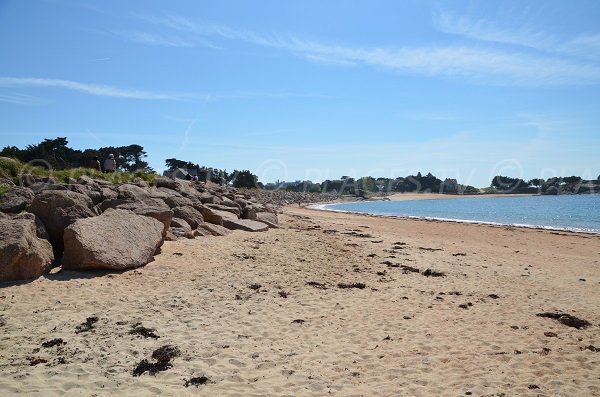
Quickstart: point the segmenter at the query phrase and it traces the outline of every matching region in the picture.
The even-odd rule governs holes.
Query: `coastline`
[[[479,225],[484,225],[492,227],[513,227],[536,230],[545,230],[569,233],[576,233],[596,235],[600,235],[600,231],[590,230],[585,230],[578,228],[572,228],[553,226],[543,226],[528,224],[516,224],[496,222],[461,219],[456,219],[437,217],[411,216],[375,214],[363,212],[325,208],[329,205],[335,204],[346,203],[346,201],[341,201],[337,202],[315,203],[304,206],[304,207],[315,211],[325,211],[350,214],[377,218],[419,220],[429,222],[444,222]],[[453,199],[466,198],[493,198],[530,197],[539,195],[525,194],[497,194],[475,195],[447,195],[431,193],[400,193],[389,196],[389,201],[405,201],[428,200]],[[371,200],[374,201],[383,201],[381,200]]]
[[[0,283],[0,313],[6,324],[0,327],[0,389],[9,394],[40,395],[148,395],[153,394],[202,396],[221,395],[407,395],[416,396],[445,395],[600,395],[597,365],[600,343],[599,236],[508,227],[372,217],[287,206],[280,216],[280,228],[263,233],[234,232],[228,236],[166,242],[156,260],[142,268],[121,273],[91,272],[58,272],[27,283]],[[165,372],[134,377],[131,370],[160,346],[176,345],[182,353]],[[578,329],[536,315],[545,312],[566,313],[591,322],[589,327]],[[131,335],[130,330],[138,323],[155,330],[158,339]],[[99,317],[92,330],[84,333],[74,332],[90,315]],[[185,387],[184,380],[204,376],[208,379],[205,385]],[[66,344],[45,348],[42,344],[57,337]],[[31,366],[32,359],[41,359],[47,362]],[[426,276],[428,268],[441,277]]]

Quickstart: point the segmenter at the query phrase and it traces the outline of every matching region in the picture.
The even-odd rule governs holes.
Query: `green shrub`
[[[138,177],[148,182],[152,182],[157,175],[153,173],[136,172],[135,174],[131,173],[118,172],[114,173],[103,173],[93,169],[83,167],[60,170],[51,170],[41,167],[33,165],[25,164],[17,160],[5,157],[0,157],[0,178],[4,178],[12,180],[15,184],[19,184],[19,176],[29,174],[42,178],[47,177],[52,177],[59,183],[64,183],[68,177],[76,180],[85,175],[95,179],[101,179],[113,183],[122,183],[129,182]]]

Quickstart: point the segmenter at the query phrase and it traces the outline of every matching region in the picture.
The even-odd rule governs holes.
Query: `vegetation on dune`
[[[24,163],[18,160],[5,157],[0,157],[0,178],[10,180],[15,184],[19,185],[21,182],[21,178],[25,178],[29,175],[42,179],[47,178],[52,178],[58,182],[64,182],[71,178],[76,180],[85,175],[95,179],[102,179],[112,183],[118,183],[129,182],[136,178],[140,178],[150,183],[156,176],[157,174],[141,172],[130,173],[128,172],[104,173],[88,168],[82,167],[58,170],[50,169],[34,165]],[[0,195],[8,189],[8,188],[0,184]]]
[[[6,146],[0,152],[0,156],[16,159],[24,163],[48,169],[56,170],[60,170],[89,167],[90,163],[95,156],[102,162],[111,154],[115,157],[118,171],[130,173],[152,173],[153,171],[144,159],[147,155],[142,146],[134,144],[126,146],[115,147],[111,146],[94,149],[77,150],[69,147],[67,138],[61,137],[53,139],[45,139],[40,143],[26,146],[25,149],[20,149],[14,146]]]

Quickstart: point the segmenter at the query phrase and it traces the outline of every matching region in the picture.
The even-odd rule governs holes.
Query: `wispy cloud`
[[[586,33],[570,38],[564,38],[552,33],[542,30],[536,29],[531,26],[503,26],[495,22],[485,19],[475,19],[462,16],[460,17],[447,12],[441,12],[434,17],[434,26],[439,30],[445,33],[462,36],[472,40],[505,44],[520,47],[525,47],[549,53],[570,55],[593,60],[600,60],[600,33]]]
[[[21,86],[22,87],[57,87],[81,92],[92,95],[118,98],[133,99],[156,100],[177,100],[182,99],[183,95],[126,89],[112,86],[84,83],[75,81],[58,79],[36,78],[8,77],[0,77],[0,86],[7,87]]]
[[[136,31],[114,31],[113,33],[135,43],[152,46],[175,47],[189,48],[201,46],[216,49],[222,49],[220,47],[200,38],[196,37],[184,38],[172,35],[159,34]]]
[[[596,65],[556,56],[549,54],[543,55],[527,53],[523,51],[508,51],[503,49],[464,45],[460,46],[433,46],[386,48],[361,48],[328,44],[320,42],[310,41],[288,35],[272,34],[265,35],[242,29],[238,29],[208,22],[192,20],[181,16],[169,15],[162,17],[136,15],[136,17],[148,23],[170,29],[191,38],[216,37],[222,39],[242,41],[250,44],[282,50],[304,58],[309,61],[333,65],[364,65],[409,74],[458,78],[478,83],[506,85],[522,85],[526,86],[600,84],[600,67]],[[442,15],[437,22],[440,29],[480,40],[525,45],[535,48],[550,46],[551,39],[541,33],[529,32],[523,34],[489,28],[484,22],[473,25],[467,21],[457,20],[447,15]],[[600,42],[600,38],[586,36],[579,39],[579,47],[596,45],[596,41]],[[522,36],[527,36],[530,41],[524,41]]]
[[[12,93],[0,92],[0,101],[3,102],[15,104],[20,105],[37,105],[41,104],[46,103],[46,100],[33,96],[23,94],[19,93]]]

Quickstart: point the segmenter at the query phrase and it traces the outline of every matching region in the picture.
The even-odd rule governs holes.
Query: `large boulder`
[[[166,236],[167,230],[169,229],[173,215],[173,211],[161,207],[157,207],[147,206],[142,203],[133,202],[135,203],[127,203],[119,205],[115,208],[128,210],[133,212],[136,214],[150,217],[155,219],[159,221],[163,224],[163,240]]]
[[[34,194],[29,188],[21,187],[14,187],[0,198],[0,212],[11,213],[18,213],[26,209],[32,202],[34,198]]]
[[[164,201],[170,208],[173,208],[187,206],[191,206],[195,203],[190,199],[179,195],[172,195],[172,196],[165,198]]]
[[[241,213],[240,209],[236,206],[238,205],[232,206],[223,205],[217,204],[206,204],[207,207],[221,211],[225,211],[229,212],[233,214],[238,218],[240,217]]]
[[[223,225],[223,218],[232,219],[239,219],[236,215],[230,212],[222,211],[213,209],[203,206],[195,206],[196,209],[201,212],[205,222],[218,225]]]
[[[234,220],[232,219],[223,219],[223,226],[231,230],[241,230],[251,232],[260,232],[268,230],[269,226],[264,223],[252,220],[246,219],[238,219]]]
[[[30,206],[29,211],[38,216],[45,226],[48,232],[55,254],[60,254],[63,250],[63,233],[64,229],[78,219],[93,217],[96,215],[91,209],[93,204],[91,199],[87,196],[76,192],[68,191],[45,190],[37,195]]]
[[[194,208],[190,206],[183,206],[181,207],[177,207],[173,209],[174,217],[180,218],[186,221],[190,225],[192,229],[197,229],[198,225],[204,222],[204,218],[200,212]]]
[[[36,278],[43,274],[51,267],[54,257],[51,244],[47,240],[39,238],[37,235],[35,216],[31,214],[27,214],[30,216],[21,216],[14,218],[7,216],[0,217],[0,281],[27,279]]]
[[[231,230],[228,229],[223,226],[216,224],[208,223],[204,223],[200,225],[199,225],[198,229],[203,229],[210,233],[211,235],[216,236],[224,236],[231,233]]]
[[[257,212],[256,209],[252,206],[247,206],[242,209],[242,211],[241,218],[246,219],[256,220],[257,216]]]
[[[157,187],[164,187],[169,189],[176,190],[180,187],[181,182],[175,180],[170,178],[164,177],[158,177],[154,179],[153,184]]]
[[[152,261],[155,253],[162,243],[164,224],[151,217],[134,214],[133,212],[121,209],[111,209],[97,217],[78,220],[64,230],[64,243],[65,247],[62,265],[64,269],[99,269],[124,270],[142,266]]]
[[[271,228],[279,228],[278,223],[278,219],[276,214],[269,212],[259,212],[256,214],[256,218],[255,220],[266,224]]]

